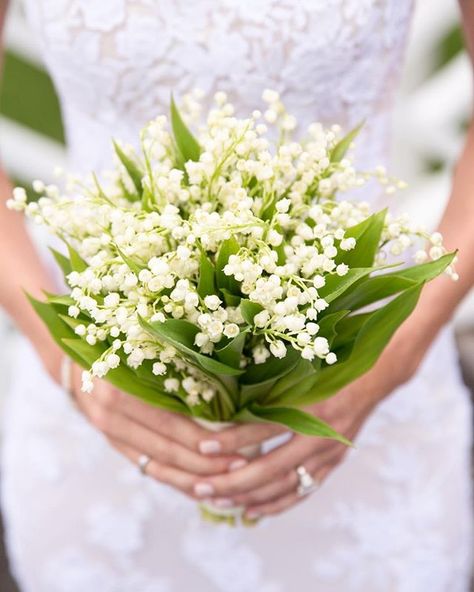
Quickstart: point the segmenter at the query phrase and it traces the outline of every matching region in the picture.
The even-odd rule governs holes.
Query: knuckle
[[[116,409],[118,405],[119,401],[119,393],[114,389],[110,388],[106,388],[102,390],[101,389],[99,397],[100,403],[106,410],[112,411]]]
[[[99,406],[96,406],[90,410],[89,414],[89,418],[91,422],[96,428],[102,432],[106,433],[110,431],[110,424],[111,426],[110,416],[107,410]]]
[[[199,463],[197,467],[198,474],[205,475],[215,475],[227,471],[228,467],[228,462],[224,460],[216,459],[209,459],[201,457]]]
[[[234,430],[233,431],[225,432],[216,435],[216,439],[220,442],[222,446],[225,451],[236,451],[239,447],[239,440]]]

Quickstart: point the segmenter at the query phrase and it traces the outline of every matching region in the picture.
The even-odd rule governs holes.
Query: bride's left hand
[[[296,494],[299,481],[296,468],[302,464],[317,483],[321,484],[341,462],[348,451],[348,447],[336,441],[294,434],[289,442],[256,459],[235,472],[204,479],[213,489],[212,502],[221,507],[245,506],[247,519],[254,519],[283,512],[304,499]],[[349,440],[353,440],[366,420],[383,397],[412,375],[404,370],[403,375],[394,380],[394,372],[388,372],[382,363],[331,398],[311,407],[308,411],[327,422]],[[260,442],[283,431],[281,427],[270,424],[249,424],[231,428],[215,435],[222,453],[234,452],[243,446]]]

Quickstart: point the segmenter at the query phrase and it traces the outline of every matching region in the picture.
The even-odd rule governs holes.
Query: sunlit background
[[[448,196],[452,168],[460,151],[472,104],[470,64],[464,51],[456,0],[418,0],[407,56],[402,88],[398,101],[394,123],[393,165],[390,171],[409,182],[409,190],[395,199],[402,199],[406,212],[434,227]],[[53,168],[65,162],[64,139],[58,102],[51,82],[44,70],[37,41],[28,29],[23,17],[20,2],[14,1],[7,20],[3,83],[0,95],[0,154],[2,162],[14,181],[27,185],[33,178],[50,179]],[[455,318],[465,378],[470,385],[474,385],[474,297],[470,296]],[[8,386],[9,357],[15,334],[10,322],[0,312],[0,338],[2,345],[0,360],[0,401]],[[0,592],[13,592],[15,588],[9,579],[5,561],[0,557]]]

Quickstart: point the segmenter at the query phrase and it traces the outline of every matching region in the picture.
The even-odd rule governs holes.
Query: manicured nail
[[[234,461],[229,465],[229,471],[235,471],[247,466],[248,462],[244,459],[238,459]]]
[[[199,443],[199,449],[202,454],[216,454],[220,452],[221,450],[221,445],[219,441],[213,440],[204,440]]]
[[[232,499],[224,498],[218,498],[213,500],[212,499],[212,504],[219,508],[225,509],[226,508],[231,508],[235,505],[233,500]]]
[[[194,492],[197,496],[203,498],[201,497],[212,496],[214,493],[214,489],[212,485],[208,483],[197,483],[194,487]]]

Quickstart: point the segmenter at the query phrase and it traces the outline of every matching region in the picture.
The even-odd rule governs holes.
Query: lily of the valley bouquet
[[[430,236],[403,217],[394,219],[386,210],[371,213],[367,203],[342,200],[340,195],[376,177],[385,191],[394,192],[396,184],[381,170],[359,173],[346,157],[357,130],[341,138],[338,126],[327,129],[318,124],[310,125],[300,142],[291,139],[297,121],[285,111],[276,92],[265,91],[266,113],[255,112],[247,119],[237,118],[224,93],[219,93],[204,125],[193,136],[185,122],[196,118],[197,102],[188,96],[181,114],[172,101],[170,123],[161,115],[142,129],[140,151],[115,142],[116,167],[106,174],[69,182],[65,192],[37,181],[33,187],[42,196],[28,203],[24,189],[17,188],[9,205],[45,225],[64,242],[66,255],[53,251],[70,289],[66,295],[46,294],[46,302],[31,301],[64,352],[84,367],[83,390],[92,391],[94,377],[104,378],[123,390],[161,408],[209,422],[274,421],[296,432],[348,442],[325,423],[302,409],[335,393],[372,367],[398,327],[414,309],[424,283],[452,267],[453,254],[446,254],[439,233]],[[419,242],[412,267],[401,255]]]

